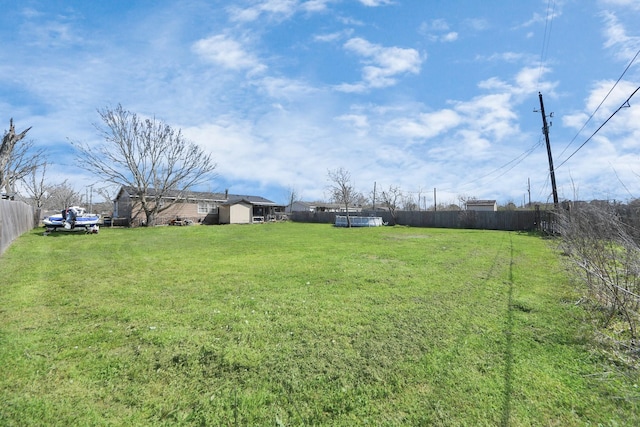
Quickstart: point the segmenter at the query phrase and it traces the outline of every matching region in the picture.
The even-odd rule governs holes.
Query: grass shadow
[[[62,231],[53,231],[49,232],[45,230],[40,234],[44,237],[60,237],[64,236],[65,237],[75,235],[85,235],[98,234],[96,233],[91,233],[84,230]]]

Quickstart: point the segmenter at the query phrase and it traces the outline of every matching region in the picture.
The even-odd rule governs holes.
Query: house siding
[[[466,207],[468,211],[492,212],[497,211],[497,202],[494,200],[476,200],[467,202]]]
[[[157,225],[168,224],[175,219],[188,220],[198,223],[203,223],[208,217],[208,224],[216,223],[252,223],[254,208],[264,216],[269,215],[273,217],[277,211],[275,203],[263,198],[255,196],[234,196],[226,194],[195,192],[190,192],[185,200],[174,205],[159,213],[156,219]],[[138,226],[143,225],[146,218],[136,195],[130,193],[130,187],[122,187],[114,201],[114,223],[118,225]],[[209,212],[199,212],[198,204],[207,205]],[[235,201],[229,201],[229,197],[244,197]],[[229,209],[224,209],[225,204]]]

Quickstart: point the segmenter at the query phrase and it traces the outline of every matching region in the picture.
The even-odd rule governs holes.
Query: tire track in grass
[[[463,297],[468,303],[459,305],[462,309],[456,319],[450,319],[458,324],[453,332],[456,336],[454,340],[450,341],[449,348],[443,352],[435,363],[437,377],[436,382],[444,381],[444,388],[464,389],[474,395],[462,398],[458,403],[469,405],[466,409],[458,406],[458,412],[470,411],[474,413],[473,417],[498,424],[502,415],[501,411],[504,400],[492,393],[490,384],[492,375],[497,383],[503,376],[497,362],[502,359],[502,350],[496,350],[496,345],[502,348],[502,344],[497,344],[502,327],[493,328],[491,318],[498,316],[495,312],[503,303],[488,304],[504,296],[503,285],[507,282],[506,278],[498,281],[504,272],[510,276],[511,272],[507,268],[507,259],[512,264],[513,247],[511,233],[509,233],[509,247],[511,259],[507,258],[505,251],[506,238],[500,239],[493,258],[486,257],[491,261],[488,268],[469,281]],[[453,403],[451,396],[443,396],[444,401],[436,393],[436,401],[430,402],[435,416],[444,421],[450,417],[456,418],[461,415],[453,412],[454,408],[447,408],[446,400]],[[474,357],[473,349],[478,350],[479,357]]]
[[[502,417],[500,426],[505,427],[509,426],[511,411],[511,397],[513,389],[512,381],[513,361],[513,290],[514,286],[513,279],[513,266],[514,262],[513,249],[513,241],[510,233],[510,258],[508,284],[508,306],[505,333],[505,339],[504,370],[504,389]]]

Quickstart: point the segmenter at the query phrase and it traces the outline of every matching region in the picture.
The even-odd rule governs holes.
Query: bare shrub
[[[624,221],[612,205],[599,205],[585,204],[570,210],[563,210],[558,215],[558,230],[561,236],[561,246],[585,287],[587,300],[601,313],[602,327],[617,331],[617,342],[638,354],[638,329],[640,322],[639,310],[640,306],[640,249],[637,230]]]

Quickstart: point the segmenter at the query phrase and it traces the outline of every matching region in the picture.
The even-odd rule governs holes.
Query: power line
[[[596,129],[590,137],[586,140],[569,156],[559,165],[554,169],[557,169],[563,165],[572,157],[592,139],[608,122],[614,116],[623,108],[630,108],[630,101],[633,96],[640,90],[640,85],[616,111],[615,111]]]
[[[542,74],[543,68],[546,61],[546,54],[548,50],[550,39],[552,24],[555,13],[556,2],[553,0],[553,8],[551,5],[552,0],[548,0],[546,12],[545,25],[542,47],[540,57],[540,63],[538,77],[536,86],[537,86],[539,90],[540,81]],[[551,9],[551,13],[549,12]]]
[[[526,151],[522,153],[522,154],[511,161],[507,163],[501,167],[482,177],[480,179],[484,178],[499,170],[508,166],[513,162],[513,165],[500,174],[495,177],[491,180],[485,183],[492,182],[504,176],[522,162],[538,148],[542,145],[542,141],[540,137],[539,141]]]
[[[490,172],[458,186],[454,189],[447,188],[439,190],[444,191],[456,191],[461,190],[472,185],[478,185],[478,182],[498,172],[502,171],[500,174],[490,180],[483,183],[485,185],[498,179],[505,175],[538,149],[542,144],[542,136],[540,136],[538,141],[528,149],[511,160]]]
[[[612,164],[611,166],[616,177],[622,186],[624,188],[631,198],[634,198],[634,195],[632,194],[624,183],[619,176],[615,168]]]
[[[591,114],[587,120],[576,134],[560,154],[561,157],[566,151],[570,147],[594,116],[621,80],[640,54],[640,49],[638,51],[626,67],[620,76],[600,103],[597,107]]]

